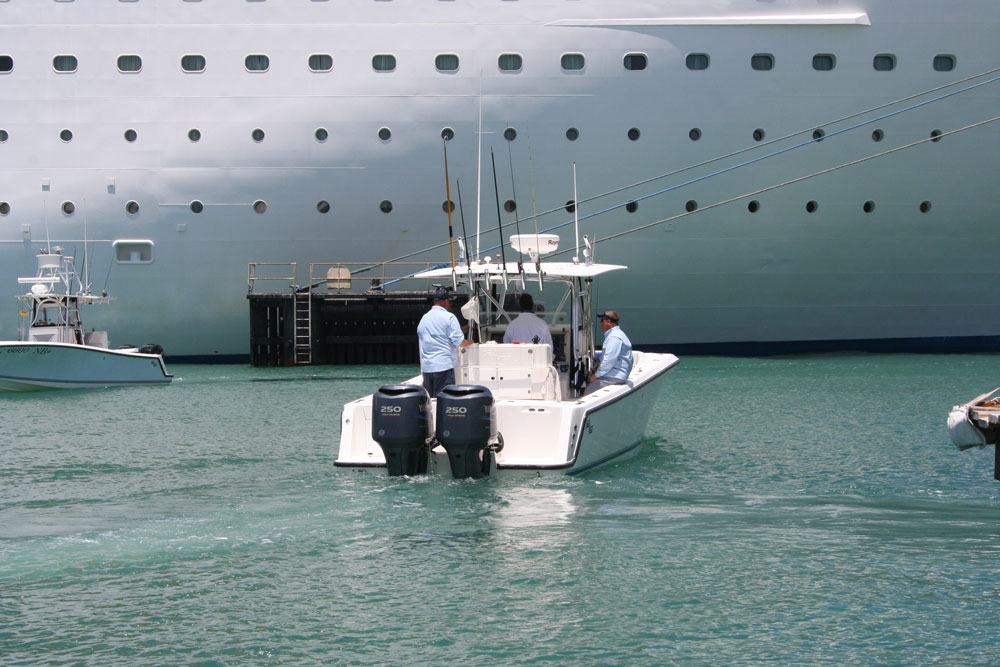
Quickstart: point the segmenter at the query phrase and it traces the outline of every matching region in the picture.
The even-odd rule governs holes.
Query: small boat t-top
[[[336,466],[354,468],[387,468],[389,475],[412,475],[425,472],[464,478],[506,473],[576,474],[632,456],[639,448],[665,375],[680,360],[672,354],[633,352],[633,366],[626,382],[584,393],[589,375],[596,369],[593,329],[592,282],[604,274],[626,270],[625,266],[576,261],[564,262],[542,261],[541,256],[558,248],[558,235],[532,234],[511,237],[511,246],[528,256],[528,261],[504,262],[469,260],[455,266],[429,270],[415,276],[469,288],[468,300],[461,309],[477,345],[458,348],[455,370],[456,384],[447,386],[437,397],[429,397],[419,376],[380,388],[376,393],[347,403],[342,410],[341,436]],[[502,343],[521,292],[534,292],[535,312],[548,327],[553,343]]]
[[[54,247],[37,255],[38,275],[18,278],[18,283],[30,285],[29,291],[16,297],[21,304],[17,341],[0,341],[0,391],[32,391],[36,390],[162,384],[170,383],[173,376],[166,371],[160,345],[129,346],[110,350],[107,331],[84,331],[80,310],[81,305],[108,304],[112,299],[106,295],[92,295],[82,282],[75,268],[72,257],[61,254],[61,248]]]

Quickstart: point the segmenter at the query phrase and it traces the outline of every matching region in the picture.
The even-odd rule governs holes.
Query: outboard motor
[[[447,385],[437,397],[436,422],[436,438],[447,451],[454,478],[478,478],[489,474],[490,452],[484,452],[491,438],[496,434],[494,400],[488,388],[476,385]]]
[[[428,394],[422,386],[406,384],[383,385],[373,396],[372,419],[372,437],[380,446],[384,454],[389,476],[412,475],[427,473],[428,451],[425,445],[430,435]]]
[[[140,353],[151,354],[156,354],[163,355],[163,349],[161,345],[157,344],[145,344],[139,349]]]

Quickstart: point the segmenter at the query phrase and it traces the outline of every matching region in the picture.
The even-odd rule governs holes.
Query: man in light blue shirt
[[[445,386],[456,383],[454,369],[457,348],[471,346],[472,340],[466,340],[455,315],[450,312],[451,297],[447,289],[442,287],[435,292],[433,306],[422,318],[417,328],[423,385],[431,397],[436,397]]]
[[[618,325],[619,317],[616,311],[609,310],[598,315],[601,328],[605,335],[602,345],[602,355],[600,364],[597,370],[590,378],[590,382],[584,393],[589,394],[605,386],[612,385],[625,384],[633,365],[632,347],[628,338]]]

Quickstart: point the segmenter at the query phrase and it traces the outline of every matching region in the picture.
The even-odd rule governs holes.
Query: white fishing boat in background
[[[479,344],[459,349],[455,385],[448,386],[436,399],[427,397],[420,375],[344,405],[337,467],[387,467],[390,475],[436,472],[462,478],[503,473],[553,473],[574,475],[633,455],[639,447],[667,371],[680,361],[672,354],[633,352],[634,364],[626,384],[604,387],[584,396],[583,390],[594,364],[592,289],[595,278],[626,270],[627,266],[581,262],[541,262],[540,255],[555,250],[559,241],[556,235],[512,236],[511,246],[530,255],[530,261],[506,263],[486,257],[453,267],[425,271],[416,276],[470,287],[470,298],[461,311],[471,323]],[[551,298],[550,306],[537,313],[548,325],[554,344],[500,343],[511,320],[507,310],[517,302],[517,291],[534,291],[536,302]]]
[[[19,278],[18,283],[31,285],[29,292],[16,297],[22,304],[17,341],[0,341],[0,391],[32,391],[46,389],[90,388],[170,383],[172,376],[166,371],[160,345],[109,349],[107,331],[85,331],[80,312],[80,305],[109,304],[112,297],[92,295],[80,279],[73,262],[73,257],[62,255],[59,246],[37,255],[38,272],[36,276]]]

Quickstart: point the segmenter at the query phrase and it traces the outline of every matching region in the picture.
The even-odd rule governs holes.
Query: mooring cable
[[[599,194],[585,198],[576,204],[589,202],[637,187],[769,146],[826,126],[834,125],[984,77],[1000,72],[1000,66],[976,74],[832,120],[812,125],[808,128],[790,133],[783,136],[652,177]],[[703,181],[784,153],[827,140],[856,129],[975,89],[999,81],[1000,76],[971,85],[833,132],[726,168],[629,200],[640,201],[676,190],[682,187]],[[449,244],[444,242],[413,251],[372,265],[353,270],[352,274],[362,273],[383,265],[404,260],[445,247]],[[590,213],[581,219],[586,220],[622,207],[630,202],[624,202]],[[537,218],[562,210],[562,205],[536,214]],[[574,221],[565,221],[542,231],[546,232],[556,230]],[[495,246],[486,249],[486,253],[500,247]],[[973,125],[955,131],[970,129]],[[501,233],[504,225],[497,226]],[[495,231],[487,228],[486,232]]]

